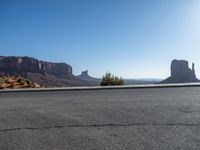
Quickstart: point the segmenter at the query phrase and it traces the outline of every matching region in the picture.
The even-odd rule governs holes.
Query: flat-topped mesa
[[[44,61],[40,61],[36,59],[29,57],[16,57],[8,56],[10,57],[0,56],[0,72],[11,73],[25,73],[29,72],[34,73],[41,73],[58,74],[72,74],[72,68],[70,65],[63,63],[53,63]]]
[[[7,56],[9,57],[4,56],[0,56],[0,76],[6,76],[4,77],[11,76],[15,76],[13,77],[20,76],[30,80],[31,81],[45,87],[55,87],[76,86],[86,86],[97,85],[96,83],[87,81],[84,81],[73,75],[71,66],[65,63],[55,63],[37,60],[37,59],[30,57],[21,57]]]
[[[195,71],[195,66],[193,62],[192,67],[192,69],[189,68],[188,61],[182,60],[173,60],[171,64],[171,76],[165,80],[160,83],[179,83],[194,82],[198,82],[200,81],[196,78]]]

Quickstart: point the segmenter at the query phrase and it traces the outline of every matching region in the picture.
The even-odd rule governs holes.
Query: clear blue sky
[[[0,55],[25,56],[29,56],[48,61],[59,62],[65,62],[73,66],[74,74],[78,74],[83,70],[88,69],[92,76],[100,77],[107,71],[119,76],[126,78],[141,78],[145,77],[158,78],[164,78],[168,76],[171,60],[175,58],[189,60],[190,63],[195,62],[197,75],[200,77],[200,0],[0,0]]]

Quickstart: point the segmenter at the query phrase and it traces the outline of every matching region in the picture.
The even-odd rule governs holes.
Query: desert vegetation
[[[3,76],[1,77],[0,78],[0,89],[9,88],[34,88],[39,87],[41,86],[25,78],[18,76]]]
[[[103,76],[102,80],[100,84],[101,86],[105,86],[120,85],[124,85],[124,81],[121,76],[120,78],[118,77],[113,75],[109,72],[108,72]]]

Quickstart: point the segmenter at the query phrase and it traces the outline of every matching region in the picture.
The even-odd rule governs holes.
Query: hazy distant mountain
[[[159,82],[163,80],[164,79],[154,78],[141,78],[138,80],[148,81],[150,81],[153,82],[151,81],[155,82]]]
[[[96,85],[96,83],[91,82],[79,79],[79,78],[72,74],[72,68],[70,65],[63,63],[55,63],[43,61],[40,61],[34,58],[28,57],[10,57],[0,56],[0,75],[3,76],[7,76],[5,75],[12,76],[21,76],[41,85],[49,87],[49,86],[53,87],[58,86],[77,86]]]
[[[195,70],[195,66],[193,62],[192,67],[192,69],[190,69],[188,65],[188,61],[182,60],[173,60],[171,64],[171,76],[168,78],[162,81],[161,83],[179,83],[196,82],[200,82],[200,80],[196,78]]]
[[[143,78],[139,79],[124,79],[125,83],[125,85],[129,85],[144,84],[153,84],[161,82],[163,79],[147,78]],[[88,70],[84,71],[81,71],[83,72],[79,75],[77,77],[82,80],[87,81],[91,81],[97,83],[99,85],[101,81],[101,78],[96,78],[92,77],[88,74]]]
[[[144,84],[155,84],[160,83],[163,79],[148,78],[143,78],[139,79],[124,79],[125,83],[125,85],[129,85]]]

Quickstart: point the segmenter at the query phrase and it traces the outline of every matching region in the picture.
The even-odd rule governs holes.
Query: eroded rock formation
[[[181,83],[194,82],[198,82],[200,81],[196,78],[195,71],[195,66],[193,62],[192,67],[192,69],[189,68],[188,61],[182,60],[173,60],[171,64],[171,76],[165,80],[160,83]]]
[[[95,82],[98,86],[99,84],[101,79],[92,77],[88,74],[88,70],[84,70],[86,71],[81,71],[83,72],[79,75],[77,77],[82,80],[86,81],[90,81]]]
[[[55,63],[37,60],[37,59],[30,57],[10,57],[0,56],[0,75],[3,76],[7,75],[10,76],[21,76],[33,81],[36,83],[49,87],[49,86],[53,87],[58,86],[73,86],[90,85],[90,83],[81,80],[74,75],[73,75],[72,71],[72,67],[70,65],[63,63]]]
[[[8,57],[0,56],[0,71],[7,72],[16,72],[21,73],[26,72],[39,73],[37,72],[43,73],[58,74],[62,74],[66,75],[68,74],[72,74],[72,68],[70,65],[63,63],[53,63],[44,61],[40,61],[36,59],[29,57]]]

